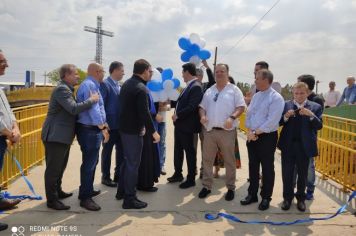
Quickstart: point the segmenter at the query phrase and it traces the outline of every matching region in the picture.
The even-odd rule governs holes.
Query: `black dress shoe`
[[[80,201],[80,206],[90,211],[98,211],[102,208],[97,204],[90,198],[83,200]]]
[[[192,187],[196,185],[195,182],[196,181],[187,180],[186,181],[180,184],[179,187],[179,188],[184,189],[188,189],[186,188]]]
[[[6,210],[14,208],[15,206],[21,202],[21,200],[19,199],[6,199],[2,198],[0,201],[0,210]]]
[[[4,223],[0,223],[0,231],[3,231],[7,229],[8,227],[8,225]]]
[[[91,193],[91,197],[94,197],[100,194],[101,192],[101,190],[93,190],[92,195]]]
[[[64,205],[61,201],[57,200],[53,200],[55,201],[47,201],[47,207],[55,210],[66,210],[70,209],[70,206]]]
[[[269,204],[270,200],[268,199],[262,199],[261,203],[259,204],[258,209],[262,211],[267,210],[269,208]]]
[[[117,200],[122,200],[124,198],[124,194],[120,192],[116,192],[118,193],[115,195],[115,197]]]
[[[299,201],[298,199],[297,204],[297,209],[300,211],[305,212],[306,208],[305,202],[303,201]]]
[[[135,199],[129,201],[125,200],[124,201],[122,207],[124,209],[140,209],[145,208],[147,207],[147,203],[146,203],[135,198]]]
[[[248,195],[245,199],[240,201],[241,205],[248,205],[252,203],[258,202],[258,198],[255,196],[254,198],[252,195]]]
[[[225,196],[225,200],[228,201],[232,201],[234,199],[235,193],[233,190],[228,190],[228,191]]]
[[[157,192],[158,188],[156,187],[147,187],[143,188],[141,187],[137,187],[137,191],[138,190],[146,192]]]
[[[174,175],[168,178],[167,179],[168,182],[172,183],[176,182],[180,182],[184,180],[182,179],[184,179],[182,175]]]
[[[110,179],[102,179],[101,183],[104,185],[108,186],[109,187],[117,187],[117,182],[115,182]]]
[[[67,193],[61,190],[61,191],[58,192],[58,198],[60,199],[64,199],[72,196],[74,194],[72,193]]]
[[[204,189],[203,187],[201,191],[200,191],[198,196],[200,197],[198,198],[202,198],[200,199],[207,197],[207,194],[208,196],[211,192],[211,190],[208,190],[208,189],[204,187]]]
[[[282,204],[281,209],[287,211],[285,210],[289,210],[291,206],[291,201],[289,200],[284,200]]]

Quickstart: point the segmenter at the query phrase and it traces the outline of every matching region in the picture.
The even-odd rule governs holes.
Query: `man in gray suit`
[[[70,208],[58,200],[72,196],[72,193],[67,193],[62,190],[61,186],[63,174],[67,164],[71,145],[75,135],[75,131],[76,115],[83,111],[88,109],[99,100],[99,95],[96,93],[92,93],[90,97],[85,102],[77,103],[73,94],[74,89],[73,86],[78,84],[79,76],[76,66],[71,64],[63,64],[59,71],[61,81],[53,91],[51,96],[46,120],[43,125],[42,132],[42,138],[45,148],[46,165],[45,176],[45,186],[47,201],[47,207],[57,210],[66,210]]]

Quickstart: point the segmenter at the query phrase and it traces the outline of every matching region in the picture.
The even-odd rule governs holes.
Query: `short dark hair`
[[[143,59],[138,59],[140,60],[136,60],[134,64],[133,73],[136,74],[142,74],[146,71],[145,70],[149,69],[150,65],[151,66],[149,62],[147,60]]]
[[[163,69],[160,67],[155,68],[161,73],[162,73]]]
[[[195,64],[191,63],[185,63],[187,64],[183,64],[182,67],[184,72],[187,71],[193,76],[196,76],[196,68]]]
[[[123,65],[121,62],[115,61],[111,63],[109,67],[109,73],[112,74],[115,69],[118,69],[124,66]]]
[[[257,65],[261,67],[261,69],[269,69],[269,64],[267,62],[263,61],[260,61],[255,64],[257,67]]]
[[[229,66],[226,64],[224,63],[220,63],[215,66],[224,66],[226,69],[228,74],[229,72]]]
[[[235,81],[233,77],[231,76],[228,77],[230,83],[235,85]]]
[[[59,75],[61,80],[63,80],[64,79],[66,75],[71,73],[73,69],[77,69],[75,65],[73,64],[63,64],[59,69]]]
[[[315,84],[315,77],[313,75],[307,74],[303,74],[305,75],[302,75],[298,77],[298,81],[303,82],[307,84],[310,91],[313,91]]]
[[[263,80],[264,79],[268,79],[270,85],[271,83],[272,85],[273,79],[273,74],[270,70],[266,69],[262,69],[257,72],[257,73],[262,75]]]

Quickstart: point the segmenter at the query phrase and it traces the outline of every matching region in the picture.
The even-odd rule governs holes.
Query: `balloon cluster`
[[[184,62],[191,62],[198,66],[200,64],[201,60],[205,60],[210,58],[211,54],[208,50],[204,50],[205,44],[206,44],[205,40],[195,33],[192,33],[189,38],[182,37],[178,40],[178,44],[180,48],[184,50],[184,51],[181,55],[181,60]]]
[[[163,73],[160,73],[157,69],[153,69],[153,73],[151,81],[147,82],[147,87],[151,92],[154,102],[167,102],[165,101],[170,100],[174,101],[178,99],[179,95],[179,93],[177,89],[180,85],[180,81],[178,79],[174,78],[173,77],[173,73],[172,69],[166,69],[161,72]]]

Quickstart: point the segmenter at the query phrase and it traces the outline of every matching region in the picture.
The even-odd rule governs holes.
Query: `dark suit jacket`
[[[42,128],[42,133],[41,137],[44,142],[57,142],[67,144],[72,144],[75,134],[76,115],[83,111],[89,109],[92,105],[94,103],[88,100],[81,103],[77,103],[74,97],[73,93],[74,89],[70,86],[63,82],[60,82],[59,84],[53,91],[50,99],[47,116]]]
[[[119,87],[112,79],[106,78],[103,83],[100,83],[100,92],[103,98],[106,116],[107,122],[111,130],[120,128],[119,127]]]
[[[199,113],[199,105],[202,99],[203,95],[201,84],[197,81],[194,81],[184,90],[180,96],[177,101],[176,110],[177,120],[174,122],[175,128],[181,131],[191,133],[196,133],[200,132],[201,128]]]
[[[306,108],[312,111],[315,115],[314,119],[310,121],[310,117],[306,116],[302,116],[302,122],[301,133],[302,137],[301,139],[304,149],[304,150],[308,157],[314,157],[318,155],[317,144],[317,130],[320,130],[322,127],[322,107],[318,104],[314,102],[307,100],[305,107]],[[289,110],[294,109],[294,105],[293,101],[286,101],[284,109],[280,123],[283,127],[280,136],[277,146],[283,152],[287,152],[291,150],[291,145],[293,142],[293,132],[296,127],[296,125],[294,117],[290,117],[286,123],[283,117],[285,113]]]

